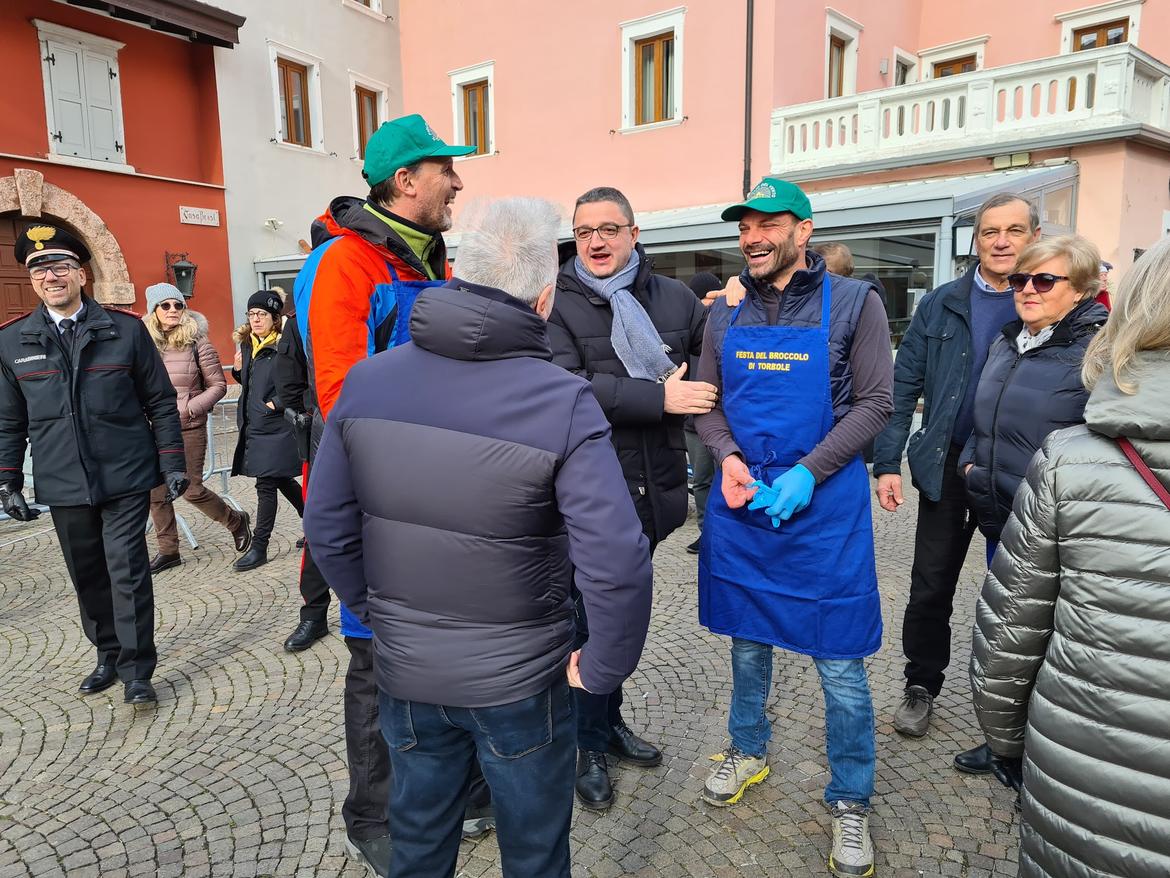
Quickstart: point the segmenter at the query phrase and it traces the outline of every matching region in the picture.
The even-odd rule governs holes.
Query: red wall
[[[229,361],[231,354],[232,311],[218,111],[213,49],[67,6],[35,0],[4,0],[0,7],[0,57],[5,58],[5,87],[0,90],[0,155],[0,176],[10,176],[16,167],[42,172],[46,181],[72,193],[102,218],[122,248],[138,296],[136,309],[142,311],[145,286],[164,280],[164,252],[186,252],[198,266],[193,307],[205,313],[212,327],[212,340]],[[117,53],[127,160],[137,174],[79,168],[43,161],[49,149],[40,50],[33,17],[126,43]],[[218,228],[180,224],[179,205],[219,210],[221,224]],[[162,176],[188,182],[154,180],[142,175]]]

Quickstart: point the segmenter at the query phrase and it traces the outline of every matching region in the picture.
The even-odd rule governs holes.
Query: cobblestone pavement
[[[29,525],[0,524],[0,878],[20,876],[357,876],[363,874],[343,854],[340,805],[348,785],[340,714],[346,651],[337,633],[299,655],[283,653],[281,643],[297,622],[297,519],[283,506],[268,565],[244,575],[229,571],[233,554],[227,533],[180,504],[201,545],[184,553],[184,565],[156,577],[159,705],[153,710],[123,705],[120,686],[86,698],[75,687],[93,667],[93,651],[79,630],[77,605],[50,526],[44,518]],[[572,836],[576,876],[709,877],[824,874],[831,825],[820,795],[827,778],[823,749],[823,704],[815,671],[807,658],[777,651],[770,777],[729,810],[698,803],[710,756],[723,747],[730,686],[728,642],[697,626],[695,557],[683,551],[697,534],[691,521],[657,552],[655,611],[645,656],[626,689],[630,723],[666,751],[659,769],[613,768],[618,803],[605,815],[577,812]],[[949,765],[953,753],[976,742],[965,674],[973,605],[982,574],[983,545],[973,545],[956,603],[954,659],[929,737],[912,741],[895,734],[889,721],[901,689],[900,629],[912,552],[915,501],[912,492],[896,516],[875,508],[876,542],[886,628],[883,650],[868,663],[877,716],[877,792],[872,822],[880,877],[1015,875],[1016,834],[1009,795],[993,781],[959,774]],[[495,837],[463,844],[460,876],[500,876]],[[246,508],[255,508],[250,482],[237,478],[230,487]]]

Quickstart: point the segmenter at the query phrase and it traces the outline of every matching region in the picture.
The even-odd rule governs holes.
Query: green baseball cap
[[[418,114],[411,114],[383,123],[367,141],[362,175],[371,187],[393,176],[397,169],[411,165],[423,159],[467,155],[476,151],[476,146],[448,145],[437,136],[429,124]]]
[[[723,221],[738,221],[748,209],[766,213],[777,213],[788,212],[793,214],[800,220],[812,219],[812,208],[807,196],[796,184],[773,177],[764,177],[749,193],[745,201],[726,208],[721,215]]]

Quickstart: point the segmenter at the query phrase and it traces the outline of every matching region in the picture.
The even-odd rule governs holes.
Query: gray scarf
[[[607,278],[598,278],[592,275],[579,257],[575,257],[574,268],[579,281],[608,303],[613,313],[611,339],[615,352],[631,377],[662,382],[678,368],[665,353],[671,349],[663,341],[645,310],[630,291],[638,272],[641,260],[636,249],[624,269]]]

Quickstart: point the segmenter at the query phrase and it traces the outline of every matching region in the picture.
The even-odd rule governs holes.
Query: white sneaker
[[[867,878],[874,874],[874,860],[873,847],[868,825],[868,808],[856,802],[838,801],[831,806],[833,825],[833,843],[828,863],[830,872],[839,878]]]
[[[705,801],[718,806],[726,806],[734,804],[741,799],[748,786],[758,783],[767,777],[770,771],[765,757],[753,757],[739,751],[733,747],[729,747],[724,753],[714,758],[719,760],[719,764],[712,769],[705,784],[702,796]]]

